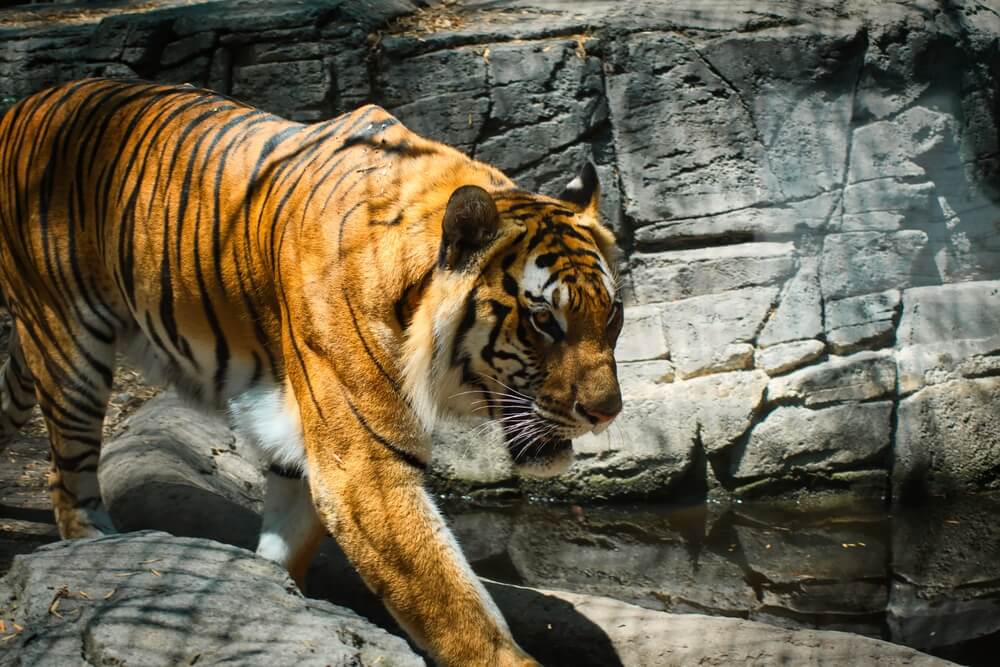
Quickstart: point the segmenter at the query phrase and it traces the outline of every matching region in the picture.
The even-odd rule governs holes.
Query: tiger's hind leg
[[[114,341],[95,337],[82,326],[67,319],[53,319],[41,325],[18,320],[17,330],[27,367],[35,383],[35,393],[48,430],[51,452],[49,487],[58,530],[64,539],[93,537],[116,532],[103,504],[97,475],[104,417],[112,383],[114,362]]]
[[[8,347],[9,355],[0,372],[0,451],[11,442],[31,416],[31,412],[36,403],[34,380],[28,371],[15,326],[11,332]]]

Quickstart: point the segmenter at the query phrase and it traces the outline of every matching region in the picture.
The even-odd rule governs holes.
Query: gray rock
[[[0,582],[0,605],[13,611],[11,620],[28,629],[7,641],[0,665],[106,664],[157,665],[238,663],[325,665],[424,665],[403,639],[395,637],[352,612],[323,601],[303,598],[282,568],[241,549],[206,540],[170,536],[165,533],[148,531],[91,540],[68,541],[42,547],[32,554],[18,557],[9,573]]]
[[[824,318],[827,340],[833,353],[839,355],[845,355],[866,348],[876,348],[891,343],[895,332],[895,320],[899,310],[900,294],[899,290],[888,290],[884,292],[826,302],[824,309]]]
[[[779,375],[788,372],[817,359],[822,355],[826,347],[822,341],[812,340],[798,341],[778,344],[771,347],[757,350],[755,354],[755,365],[771,376]]]
[[[924,388],[900,402],[892,480],[895,497],[959,492],[974,489],[1000,489],[997,462],[1000,458],[1000,426],[996,418],[996,407],[1000,402],[1000,378],[989,378],[956,380]]]
[[[639,362],[618,362],[618,375],[621,388],[625,400],[642,397],[648,393],[655,394],[659,385],[672,382],[675,377],[675,370],[673,364],[665,359]]]
[[[636,253],[632,259],[633,265],[631,271],[636,301],[640,303],[671,301],[709,294],[714,294],[750,286],[771,285],[781,280],[791,272],[794,266],[792,243],[747,243],[722,247],[655,253]]]
[[[818,337],[823,331],[822,306],[818,269],[819,263],[817,258],[806,256],[800,258],[798,272],[786,282],[779,297],[779,303],[770,316],[760,334],[757,341],[761,347],[765,347],[791,341],[807,339]]]
[[[771,379],[767,389],[767,402],[791,400],[802,400],[806,406],[817,406],[833,402],[853,400],[867,400],[881,397],[895,392],[896,367],[890,354],[883,352],[861,352],[847,357],[833,357],[823,363],[804,368],[787,375]]]
[[[441,421],[432,435],[433,447],[430,467],[433,475],[444,484],[453,481],[463,485],[496,485],[512,478],[513,472],[509,454],[505,445],[502,431],[497,424],[486,424],[481,420],[458,419]]]
[[[611,660],[618,660],[624,665],[643,665],[677,667],[694,664],[802,664],[839,666],[847,664],[931,666],[955,664],[903,647],[862,636],[811,630],[791,630],[740,619],[712,617],[699,614],[667,614],[604,598],[545,590],[549,606],[558,601],[570,604],[572,611],[600,629],[606,639],[595,643],[592,637],[580,637],[580,629],[553,624],[553,632],[575,644],[581,653],[600,656],[597,661],[587,660],[588,664],[613,664]],[[543,628],[559,606],[547,609],[538,604],[516,606],[505,597],[507,591],[491,590],[512,621],[512,629],[516,636],[523,626],[534,623]],[[569,656],[553,653],[548,664],[583,664]],[[604,640],[610,644],[614,653],[610,654]],[[529,651],[535,647],[526,642]],[[545,661],[545,655],[534,652]]]
[[[667,343],[679,378],[688,378],[706,374],[751,368],[753,359],[753,341],[777,295],[778,288],[762,288],[736,290],[725,294],[700,296],[664,305],[661,310]]]
[[[760,34],[733,34],[702,42],[698,49],[735,95],[750,118],[748,133],[765,149],[764,159],[756,164],[759,176],[771,189],[762,193],[764,200],[806,199],[840,187],[843,182],[853,113],[853,93],[860,70],[867,41],[857,24],[833,22],[811,28],[807,34],[796,28],[778,27]]]
[[[1000,504],[994,496],[959,496],[947,502],[935,501],[910,508],[903,506],[893,508],[894,528],[891,566],[896,575],[893,579],[887,613],[887,624],[893,640],[927,650],[988,636],[1000,630],[1000,601],[996,598],[1000,589],[1000,561],[995,556],[1000,550],[1000,532],[995,520]]]
[[[697,243],[708,245],[727,240],[741,240],[759,242],[780,240],[793,234],[809,232],[822,229],[837,209],[839,197],[831,193],[824,193],[815,197],[803,200],[795,200],[769,206],[755,206],[703,217],[677,219],[654,223],[637,229],[634,238],[638,249],[645,252],[688,246]]]
[[[605,499],[626,494],[666,494],[684,478],[693,463],[696,431],[696,423],[675,406],[670,406],[671,419],[660,418],[664,411],[664,395],[681,383],[663,384],[655,399],[648,394],[627,401],[622,412],[610,429],[599,435],[587,434],[574,441],[575,461],[568,471],[552,479],[543,481],[521,480],[523,488],[550,497],[587,499]]]
[[[299,61],[258,64],[232,67],[232,95],[269,111],[283,110],[284,115],[292,120],[311,121],[329,117],[331,113],[330,100],[333,81],[330,69],[322,60],[304,60]],[[290,81],[295,81],[296,85],[290,88],[286,85]]]
[[[623,441],[611,441],[601,436],[586,435],[576,441],[577,451],[604,451],[604,458],[612,460],[620,447],[637,455],[653,456],[659,449],[646,449],[655,442],[669,443],[674,450],[686,452],[688,457],[696,436],[700,438],[702,445],[710,452],[719,451],[729,446],[749,428],[756,412],[760,408],[767,381],[766,373],[758,371],[719,373],[685,381],[659,385],[646,385],[633,396],[626,395],[625,410],[620,418]],[[656,406],[668,406],[669,419],[654,419]]]
[[[773,177],[758,167],[765,162],[765,150],[755,137],[753,117],[732,87],[687,39],[668,33],[638,33],[616,41],[610,54],[607,89],[618,159],[623,181],[627,215],[645,222],[684,217],[702,217],[749,206],[759,201],[761,193],[777,189]]]
[[[669,350],[665,338],[660,306],[632,306],[624,308],[624,324],[615,351],[616,361],[625,362],[669,358]]]
[[[748,481],[763,478],[776,479],[796,473],[824,474],[836,470],[878,464],[877,458],[887,451],[891,443],[891,402],[868,403],[839,405],[817,410],[792,406],[777,407],[760,423],[754,426],[742,455],[735,461],[731,472],[737,480]]]
[[[172,66],[211,50],[214,46],[216,41],[216,33],[209,31],[193,34],[176,41],[172,42],[165,47],[161,55],[160,64],[164,66]]]
[[[684,535],[662,520],[639,511],[626,514],[603,508],[589,508],[580,516],[567,515],[563,521],[555,521],[544,512],[525,512],[519,519],[507,549],[512,563],[527,585],[548,587],[581,593],[606,596],[652,609],[677,612],[708,611],[729,615],[744,613],[756,605],[756,597],[735,558],[727,558],[705,549],[694,559]],[[650,527],[641,539],[622,525]]]
[[[898,346],[904,346],[962,339],[975,339],[996,336],[1000,330],[1000,280],[912,288],[903,292],[903,310],[897,334]]]
[[[936,384],[963,377],[975,377],[998,374],[996,365],[1000,351],[1000,334],[992,337],[942,341],[906,346],[896,351],[898,382],[897,390],[900,395],[910,394],[925,386]]]
[[[150,400],[122,424],[117,434],[102,446],[99,476],[103,498],[115,524],[120,530],[129,531],[153,528],[185,536],[212,538],[248,548],[255,547],[264,487],[261,463],[255,451],[231,431],[222,420],[193,410],[172,393],[164,393]],[[178,512],[177,506],[197,507],[198,511]]]
[[[896,232],[882,232],[866,231],[851,233],[831,234],[826,237],[820,269],[820,280],[823,296],[829,301],[849,296],[895,288],[909,287],[914,281],[913,273],[919,256],[927,242],[927,233],[917,230],[905,230]]]
[[[954,120],[950,115],[921,106],[915,106],[888,120],[874,122],[856,129],[853,134],[851,160],[848,176],[848,184],[869,182],[885,186],[883,179],[904,179],[915,180],[927,177],[927,173],[920,163],[925,155],[937,149],[953,131]],[[892,202],[889,206],[880,205],[887,200],[880,198],[876,201],[860,202],[858,206],[847,204],[848,199],[854,203],[855,199],[847,194],[851,192],[850,186],[845,192],[845,211],[855,212],[896,209],[918,212],[918,207],[909,208]],[[927,204],[928,183],[917,183],[916,187],[925,191],[922,203]],[[875,195],[874,191],[868,190],[869,195]],[[890,198],[896,193],[887,193]]]

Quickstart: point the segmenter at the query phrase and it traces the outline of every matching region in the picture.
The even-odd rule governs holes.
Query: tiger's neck
[[[283,223],[297,241],[283,246],[280,233],[269,240],[281,260],[274,280],[289,300],[284,315],[308,345],[329,354],[333,363],[345,367],[364,366],[366,387],[377,386],[387,399],[395,395],[413,408],[420,426],[429,431],[442,405],[460,379],[451,369],[450,347],[477,274],[448,272],[437,267],[443,215],[449,199],[458,186],[474,184],[491,191],[513,188],[513,183],[499,172],[452,149],[409,132],[381,109],[363,119],[378,131],[366,129],[361,137],[337,137],[330,145],[352,144],[338,167],[328,173],[316,170],[302,192],[310,193],[300,202],[303,209],[290,215]]]

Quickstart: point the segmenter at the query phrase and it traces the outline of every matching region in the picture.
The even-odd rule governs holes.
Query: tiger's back
[[[221,404],[258,382],[276,382],[282,375],[278,313],[276,235],[317,205],[331,218],[345,214],[345,202],[371,200],[370,186],[361,178],[369,168],[392,169],[392,160],[372,142],[360,148],[364,137],[397,124],[386,112],[372,106],[313,127],[293,123],[204,90],[91,80],[48,91],[21,103],[0,120],[0,224],[3,230],[2,278],[18,319],[33,323],[44,308],[62,305],[62,338],[73,338],[79,323],[87,337],[104,344],[132,338],[147,366],[152,356],[171,381],[200,401]],[[106,381],[110,369],[98,363],[94,369]]]

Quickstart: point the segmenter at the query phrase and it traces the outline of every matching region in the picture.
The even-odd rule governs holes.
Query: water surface
[[[586,506],[527,503],[488,507],[446,500],[445,511],[477,573],[504,582],[609,596],[646,607],[679,613],[703,613],[744,618],[789,627],[848,631],[907,645],[963,664],[993,665],[1000,650],[1000,497],[986,496],[947,501],[940,500],[919,508],[888,510],[879,502],[840,499],[799,502],[685,506],[649,505]]]

